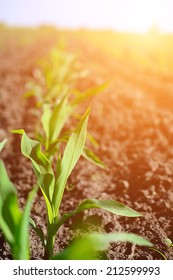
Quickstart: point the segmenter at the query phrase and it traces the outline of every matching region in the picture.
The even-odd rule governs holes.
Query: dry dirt
[[[145,79],[141,79],[142,71],[138,73],[129,70],[111,57],[92,45],[72,37],[69,43],[69,51],[79,52],[79,58],[84,68],[90,69],[88,77],[77,82],[76,86],[82,90],[109,80],[110,84],[105,92],[92,99],[92,111],[89,121],[89,130],[101,144],[96,152],[109,168],[106,170],[101,169],[81,158],[70,178],[70,183],[75,186],[73,190],[65,192],[61,212],[72,210],[77,205],[79,201],[86,198],[115,199],[144,214],[139,218],[126,218],[110,214],[100,210],[88,210],[69,220],[61,229],[57,237],[55,250],[62,250],[70,241],[74,235],[93,230],[108,232],[125,231],[139,234],[154,243],[155,247],[163,252],[168,259],[173,259],[173,250],[165,244],[165,238],[173,239],[173,148],[172,144],[173,134],[173,116],[172,112],[173,100],[173,80],[168,81],[157,77],[151,83],[150,74],[145,74]],[[9,175],[18,190],[20,205],[24,206],[27,195],[35,181],[30,162],[21,155],[20,148],[20,136],[14,135],[8,132],[12,129],[23,128],[29,133],[32,131],[37,120],[35,112],[33,99],[27,100],[23,98],[26,83],[33,75],[38,57],[44,56],[55,40],[50,39],[43,42],[37,42],[29,46],[13,48],[13,44],[0,53],[0,140],[6,137],[10,140],[4,150],[2,156],[8,170]],[[126,243],[111,244],[106,254],[108,259],[141,259],[156,260],[163,259],[160,255],[148,248],[136,246]],[[33,206],[32,216],[45,232],[46,211],[42,197],[38,194]],[[43,250],[39,240],[31,230],[32,259],[43,259]],[[10,251],[1,234],[0,239],[0,259],[11,259]]]

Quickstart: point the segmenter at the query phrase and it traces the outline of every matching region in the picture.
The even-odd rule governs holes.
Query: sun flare
[[[163,0],[135,0],[131,1],[125,1],[126,6],[124,8],[124,22],[122,16],[116,17],[114,18],[115,22],[114,21],[114,26],[119,25],[120,29],[124,29],[125,31],[129,31],[143,33],[148,31],[154,27],[155,29],[160,30],[164,29],[165,24],[167,21],[167,16],[166,7]],[[114,5],[114,9],[117,9],[117,4],[115,1]]]
[[[162,32],[171,33],[173,32],[173,19],[172,15],[173,7],[173,0],[93,0],[53,0],[39,1],[29,0],[27,4],[23,1],[13,0],[14,1],[7,0],[1,5],[0,14],[0,21],[12,25],[36,26],[48,24],[57,26],[61,28],[80,29],[78,28],[93,29],[110,29],[122,32],[145,33],[157,25],[157,30]]]

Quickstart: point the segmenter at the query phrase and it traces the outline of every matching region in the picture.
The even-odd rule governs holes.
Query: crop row
[[[121,203],[114,200],[100,200],[93,198],[87,199],[79,202],[78,206],[70,212],[60,215],[60,209],[64,191],[68,184],[68,179],[81,156],[102,168],[107,168],[97,155],[86,145],[87,139],[95,146],[97,143],[93,136],[88,133],[87,128],[91,107],[89,106],[81,116],[76,113],[84,101],[88,100],[95,95],[100,93],[107,87],[107,83],[87,90],[82,92],[75,88],[75,81],[81,77],[85,77],[87,71],[81,69],[75,56],[68,53],[59,47],[55,47],[50,53],[47,60],[42,60],[39,68],[36,73],[36,78],[28,83],[28,92],[24,95],[28,97],[34,95],[37,102],[37,108],[41,113],[41,121],[38,121],[34,132],[35,139],[30,138],[23,128],[11,131],[14,133],[21,134],[21,153],[32,162],[32,167],[36,178],[36,182],[28,196],[25,207],[22,211],[19,207],[17,193],[14,185],[10,180],[5,166],[2,160],[0,160],[0,227],[11,249],[12,255],[14,259],[30,259],[29,226],[32,227],[41,240],[44,250],[44,259],[97,259],[95,252],[106,250],[111,242],[125,241],[144,246],[152,246],[151,242],[138,235],[131,233],[120,232],[112,233],[100,233],[94,232],[86,235],[75,240],[63,251],[54,253],[54,248],[55,238],[61,226],[70,218],[80,212],[92,208],[100,208],[113,214],[131,217],[140,217],[141,214]],[[32,203],[39,188],[44,198],[47,211],[47,230],[46,235],[30,216]],[[73,118],[77,123],[76,128],[70,127],[66,131],[65,124]],[[0,151],[1,153],[8,139],[4,139],[0,144]]]

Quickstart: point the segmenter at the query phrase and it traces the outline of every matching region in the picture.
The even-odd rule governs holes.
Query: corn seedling
[[[65,141],[69,138],[66,133],[64,138],[61,134],[64,126],[68,119],[72,114],[80,103],[84,101],[88,98],[102,91],[107,87],[107,83],[102,85],[88,90],[80,95],[75,96],[70,102],[69,99],[69,95],[64,96],[57,105],[52,106],[46,103],[43,107],[43,113],[41,119],[41,121],[44,132],[43,134],[39,134],[38,138],[41,142],[44,148],[46,156],[50,159],[54,156],[59,145],[61,141]],[[85,146],[82,153],[83,156],[94,163],[103,168],[106,166],[103,163],[89,148]],[[94,141],[92,136],[89,136],[90,141]]]
[[[20,209],[18,203],[17,195],[15,187],[9,178],[4,164],[2,160],[0,160],[0,229],[2,230],[5,237],[10,246],[13,258],[19,260],[26,260],[30,258],[29,243],[29,234],[28,230],[29,226],[29,219],[30,211],[33,199],[36,192],[36,188],[33,189],[29,195],[26,205],[22,213]],[[7,140],[0,143],[0,150],[1,152]]]
[[[38,186],[40,187],[44,197],[46,205],[48,218],[47,231],[47,235],[45,239],[42,230],[37,228],[34,221],[31,221],[32,226],[39,235],[45,249],[45,258],[48,259],[52,258],[55,237],[60,227],[70,218],[76,214],[87,209],[96,208],[100,208],[115,214],[130,217],[139,217],[141,214],[119,202],[111,200],[106,200],[88,199],[81,202],[73,211],[66,213],[60,217],[59,210],[68,178],[73,170],[81,155],[85,144],[87,133],[87,124],[90,110],[88,109],[79,122],[76,128],[69,138],[62,157],[60,154],[56,166],[56,170],[55,174],[49,160],[42,151],[40,142],[29,138],[23,129],[14,132],[22,134],[21,146],[22,154],[31,160],[36,177]]]
[[[2,160],[0,160],[0,173],[1,177],[0,184],[0,226],[11,248],[12,254],[14,259],[26,260],[30,258],[28,228],[29,222],[40,237],[45,247],[45,241],[43,233],[41,229],[36,226],[33,220],[29,218],[29,214],[32,202],[36,189],[34,189],[30,194],[24,211],[22,214],[19,208],[17,201],[17,197],[14,185],[12,183],[9,178]],[[115,242],[129,242],[134,243],[138,245],[145,246],[151,246],[152,244],[145,239],[137,235],[133,234],[126,233],[104,234],[94,233],[86,236],[82,238],[79,238],[72,242],[64,251],[54,255],[51,259],[61,259],[65,260],[74,259],[84,260],[89,259],[97,259],[95,252],[100,251],[105,251],[108,247],[110,243]],[[70,213],[63,214],[64,219],[58,220],[60,221],[59,226],[66,220],[76,213],[84,210],[90,208],[89,205],[92,207],[99,207],[109,211],[107,203],[106,201],[104,206],[102,201],[99,206],[98,201],[95,200],[95,206],[93,204],[94,200],[83,201],[79,207]],[[6,139],[0,143],[0,150],[1,152],[7,141]],[[114,208],[117,205],[113,205]]]
[[[33,93],[36,97],[42,110],[41,122],[42,128],[39,125],[37,129],[35,138],[41,142],[45,151],[45,154],[49,160],[53,161],[61,141],[67,141],[66,137],[62,137],[61,133],[64,126],[67,121],[81,103],[105,90],[109,84],[107,83],[94,87],[82,92],[74,88],[74,82],[77,77],[83,77],[85,73],[76,67],[77,61],[75,55],[67,53],[61,48],[54,48],[50,53],[48,60],[41,60],[41,70],[37,70],[37,82],[30,82],[30,93]],[[84,147],[82,155],[86,158],[102,168],[106,168],[104,164],[88,147]]]
[[[54,47],[50,52],[48,60],[40,60],[39,64],[41,69],[37,69],[36,73],[36,77],[37,81],[32,81],[28,82],[27,86],[28,90],[24,96],[28,97],[33,95],[36,96],[37,100],[40,105],[45,103],[54,103],[58,98],[62,99],[69,89],[69,88],[73,88],[74,82],[77,78],[84,78],[87,74],[87,70],[81,70],[80,68],[75,55],[71,53],[68,53],[63,49],[59,47]]]
[[[74,54],[67,53],[59,48],[55,48],[50,52],[49,61],[42,60],[41,65],[41,70],[37,70],[37,76],[38,78],[36,82],[30,82],[29,86],[30,90],[26,95],[35,95],[42,110],[41,122],[42,128],[39,125],[36,129],[36,134],[35,138],[41,142],[45,151],[46,156],[51,160],[53,160],[56,152],[58,149],[60,142],[66,140],[61,134],[65,124],[69,118],[76,110],[81,103],[105,90],[109,84],[107,83],[91,88],[83,92],[73,88],[73,83],[76,78],[83,76],[82,72],[76,69],[77,62]],[[103,168],[105,167],[102,161],[86,146],[83,151],[83,156]]]
[[[151,243],[137,235],[125,233],[105,234],[92,234],[88,235],[84,238],[80,238],[74,242],[64,251],[53,256],[54,243],[56,234],[62,225],[70,218],[78,213],[87,209],[96,208],[100,208],[114,214],[130,217],[136,217],[141,216],[139,213],[119,202],[111,200],[107,200],[89,199],[81,201],[77,207],[73,210],[60,216],[59,212],[65,188],[67,187],[67,181],[81,155],[93,162],[101,167],[105,167],[101,161],[89,148],[85,146],[87,135],[87,126],[90,110],[88,109],[80,120],[77,126],[73,132],[62,134],[63,129],[69,117],[73,115],[78,105],[90,98],[101,92],[107,87],[107,83],[97,87],[89,89],[82,93],[74,88],[74,82],[77,77],[85,76],[86,72],[81,72],[76,69],[76,57],[72,54],[68,54],[61,50],[56,48],[50,54],[50,59],[41,63],[41,70],[37,70],[37,82],[31,82],[29,86],[30,90],[27,95],[35,95],[43,111],[41,121],[43,132],[37,134],[36,140],[30,139],[24,130],[16,130],[15,133],[22,134],[21,149],[23,155],[30,159],[37,179],[37,185],[41,190],[45,201],[47,212],[47,235],[45,236],[41,228],[37,227],[34,221],[30,217],[30,224],[41,239],[45,252],[45,259],[79,259],[90,259],[93,251],[105,250],[111,242],[126,241],[141,245],[151,246]],[[53,169],[52,164],[55,160],[55,154],[59,154],[56,164],[56,170]],[[64,153],[60,150],[62,141],[66,143]],[[78,246],[83,248],[75,256],[74,250]],[[96,143],[93,137],[88,134],[92,143]],[[41,149],[42,144],[43,152]]]

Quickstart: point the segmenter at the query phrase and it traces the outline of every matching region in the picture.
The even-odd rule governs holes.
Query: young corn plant
[[[130,217],[139,217],[141,214],[119,202],[112,200],[87,199],[80,202],[78,206],[73,210],[60,216],[60,208],[65,188],[67,184],[67,181],[70,175],[82,154],[87,136],[87,126],[90,110],[89,108],[87,110],[72,133],[68,140],[62,157],[60,151],[56,165],[56,169],[55,173],[48,158],[46,156],[42,151],[40,142],[29,138],[24,130],[13,131],[22,135],[21,148],[23,155],[30,159],[37,179],[37,183],[41,190],[45,200],[47,211],[47,235],[45,237],[40,227],[39,230],[33,220],[31,220],[31,225],[39,235],[45,250],[45,259],[51,259],[53,256],[53,252],[55,237],[61,226],[70,218],[76,214],[87,209],[96,208],[100,208],[114,214]]]
[[[65,95],[59,103],[53,106],[46,104],[43,107],[43,113],[41,118],[41,122],[44,132],[45,133],[40,134],[35,138],[39,139],[43,146],[45,151],[45,153],[50,161],[55,155],[61,141],[68,141],[68,135],[69,134],[65,133],[65,138],[62,134],[62,131],[66,122],[69,118],[74,112],[79,104],[84,101],[88,98],[93,96],[101,92],[107,87],[107,83],[103,84],[103,85],[90,89],[85,92],[75,96],[74,98],[69,101],[69,94]],[[85,146],[82,153],[83,156],[94,163],[103,168],[105,167],[104,163],[87,147]],[[88,137],[92,143],[96,142],[90,134]]]
[[[81,103],[103,91],[107,88],[108,84],[107,82],[99,86],[94,87],[82,92],[74,88],[74,82],[77,78],[85,76],[86,71],[82,71],[76,67],[77,63],[78,63],[74,54],[65,52],[64,48],[55,48],[50,52],[49,59],[41,61],[41,69],[37,71],[37,76],[38,78],[36,82],[31,82],[29,86],[30,90],[27,94],[35,95],[42,110],[41,123],[43,128],[43,132],[40,123],[36,129],[36,134],[35,138],[41,142],[45,151],[45,153],[49,160],[53,161],[57,150],[61,141],[67,141],[68,136],[63,137],[61,134],[63,127],[71,115],[73,115],[77,108]],[[102,161],[86,146],[83,151],[83,156],[103,168],[105,167]],[[88,139],[93,140],[91,136]]]
[[[47,60],[40,60],[39,64],[40,68],[36,72],[36,77],[37,81],[32,81],[28,82],[27,86],[28,90],[25,95],[27,97],[32,96],[36,96],[39,106],[45,103],[54,103],[58,99],[62,99],[66,94],[70,88],[74,88],[74,81],[78,78],[84,78],[87,74],[87,70],[82,70],[74,54],[66,52],[64,48],[60,47],[56,47],[51,50]]]
[[[31,206],[36,192],[36,187],[32,190],[28,197],[26,205],[22,212],[19,207],[17,195],[15,187],[9,178],[4,164],[0,158],[0,227],[6,239],[10,246],[13,258],[13,259],[18,260],[26,260],[30,259],[29,236],[29,218]],[[0,152],[1,152],[7,141],[8,140],[3,140],[5,141],[0,142]]]

